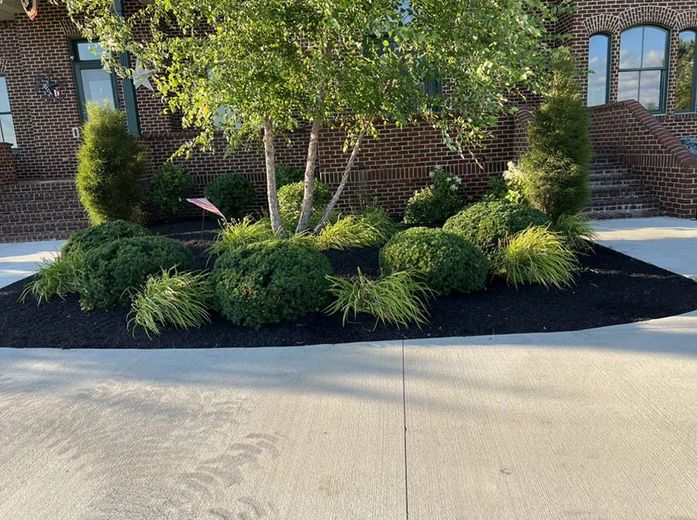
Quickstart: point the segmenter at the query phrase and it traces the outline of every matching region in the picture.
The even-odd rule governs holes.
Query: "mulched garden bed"
[[[431,323],[421,328],[400,329],[382,326],[375,327],[372,317],[364,317],[343,327],[340,316],[311,315],[299,322],[267,327],[257,331],[233,325],[215,315],[212,323],[190,331],[168,329],[160,336],[149,339],[141,330],[133,336],[126,328],[127,309],[82,313],[77,296],[54,300],[39,306],[29,299],[23,305],[17,301],[27,280],[21,281],[0,290],[0,347],[101,348],[198,348],[288,346],[402,339],[578,330],[672,316],[697,309],[697,284],[685,278],[597,245],[594,253],[581,257],[582,268],[574,287],[563,290],[547,290],[540,286],[510,287],[498,280],[493,282],[486,291],[468,295],[457,295],[431,300]],[[332,251],[328,254],[337,274],[354,274],[358,265],[366,275],[379,272],[377,247],[345,251]],[[200,223],[188,222],[157,227],[153,231],[186,242],[199,256],[201,266],[206,264],[202,253],[215,235],[209,226],[201,237]]]

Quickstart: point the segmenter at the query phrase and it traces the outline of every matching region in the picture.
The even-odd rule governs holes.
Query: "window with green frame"
[[[81,117],[86,120],[86,104],[93,101],[101,106],[108,106],[119,109],[116,75],[103,68],[101,58],[104,52],[103,48],[97,43],[84,40],[72,40],[72,55],[75,81],[78,97]]]
[[[655,26],[638,26],[627,30],[622,33],[620,41],[620,56],[618,86],[618,101],[634,99],[639,101],[648,110],[655,113],[664,113],[666,106],[666,96],[667,88],[670,34],[668,30]]]
[[[697,49],[697,30],[687,30],[680,33],[679,38],[679,46],[676,66],[677,84],[676,90],[675,111],[680,112],[695,112],[697,107],[696,104],[696,93],[697,83],[696,79],[697,71],[695,59],[695,52]]]
[[[0,143],[7,143],[11,144],[13,148],[17,148],[17,142],[11,109],[9,100],[9,96],[6,79],[4,76],[0,76]]]

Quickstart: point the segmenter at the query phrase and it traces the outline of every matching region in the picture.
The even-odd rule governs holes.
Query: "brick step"
[[[589,169],[589,177],[594,178],[621,176],[635,176],[632,172],[625,167],[618,167],[616,168],[607,168]]]
[[[655,210],[637,209],[639,210],[609,211],[605,212],[599,211],[586,211],[582,214],[587,218],[593,220],[607,220],[616,219],[639,218],[646,218],[659,216],[663,215],[663,211]]]
[[[600,199],[592,200],[588,207],[588,210],[593,211],[619,211],[640,209],[655,210],[660,209],[660,205],[655,199],[645,196],[640,197],[620,197],[609,199]]]
[[[635,199],[639,198],[644,199],[651,199],[651,193],[640,185],[642,184],[616,184],[614,185],[591,185],[591,199],[594,201],[598,201],[608,199]]]
[[[589,180],[589,185],[592,189],[596,188],[601,189],[607,187],[616,187],[620,186],[641,188],[642,184],[641,179],[635,176],[629,175],[623,175],[611,176],[591,176]]]

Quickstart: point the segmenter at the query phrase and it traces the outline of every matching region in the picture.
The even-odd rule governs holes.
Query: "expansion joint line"
[[[407,427],[406,404],[406,389],[405,366],[405,341],[402,339],[402,382],[403,428],[403,439],[404,461],[404,479],[405,501],[405,506],[406,520],[409,520],[409,497],[408,474],[408,460],[407,437]]]

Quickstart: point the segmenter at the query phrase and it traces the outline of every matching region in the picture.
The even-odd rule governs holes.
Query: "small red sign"
[[[219,216],[225,218],[222,212],[211,202],[206,198],[193,198],[189,199],[186,199],[186,201],[206,211],[210,212]]]
[[[34,20],[38,17],[39,13],[39,0],[21,0],[22,7],[30,20]]]

